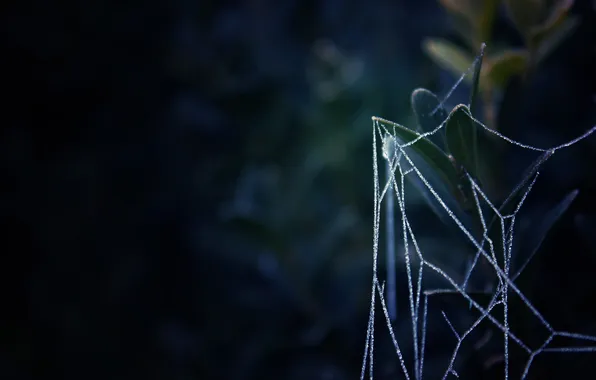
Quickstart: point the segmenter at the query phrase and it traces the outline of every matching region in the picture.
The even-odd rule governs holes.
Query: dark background
[[[224,1],[179,0],[168,2],[12,2],[2,10],[2,89],[1,140],[0,379],[353,379],[359,376],[365,338],[372,271],[372,220],[371,115],[377,115],[410,126],[414,120],[409,106],[411,90],[422,86],[444,95],[456,79],[430,61],[421,50],[421,39],[432,36],[458,40],[443,9],[434,1]],[[519,223],[531,226],[571,190],[580,189],[579,196],[551,232],[532,264],[530,298],[556,328],[596,335],[596,285],[596,209],[591,201],[596,189],[596,135],[555,156],[545,167]],[[545,148],[576,137],[595,124],[595,11],[590,1],[577,1],[572,11],[583,18],[580,27],[541,66],[528,84],[513,79],[504,96],[498,125],[507,136]],[[409,207],[414,222],[427,222],[419,236],[426,241],[429,254],[448,268],[461,268],[463,260],[454,246],[446,245],[445,229],[419,198]],[[550,354],[536,360],[534,378],[587,378],[594,373],[594,354]],[[442,374],[455,340],[441,318],[429,338],[425,373],[430,378]],[[465,351],[458,368],[461,378],[499,378],[503,371],[481,366],[494,353]],[[379,319],[376,363],[378,379],[394,378],[399,364]],[[506,185],[511,187],[532,157],[513,148],[504,161]],[[456,321],[469,317],[465,301],[445,299],[437,303]],[[520,45],[520,38],[501,13],[495,32],[501,40]],[[462,86],[451,102],[465,101],[466,86]]]

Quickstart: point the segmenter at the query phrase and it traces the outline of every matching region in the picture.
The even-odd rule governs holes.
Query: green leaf
[[[502,215],[506,215],[511,214],[514,210],[518,201],[523,193],[522,192],[529,184],[545,162],[554,154],[554,151],[550,150],[542,153],[525,171],[520,181],[501,204],[499,211]]]
[[[527,31],[533,43],[539,42],[539,40],[549,34],[554,30],[561,26],[568,17],[569,11],[575,0],[556,0],[549,8],[544,10],[544,16]]]
[[[542,33],[534,38],[537,42],[536,55],[536,61],[540,62],[556,49],[556,48],[562,41],[573,33],[579,24],[579,21],[577,17],[568,17],[559,24],[555,28],[549,29],[546,33]]]
[[[513,279],[519,276],[536,253],[542,244],[547,234],[566,211],[577,196],[579,192],[577,189],[571,192],[558,204],[545,215],[541,215],[539,220],[532,224],[531,230],[526,232],[523,236],[526,238],[522,243],[518,245],[518,252],[525,255],[527,258],[517,271]]]
[[[469,109],[473,110],[475,99],[478,91],[478,87],[480,76],[484,54],[484,52],[486,45],[485,43],[481,43],[479,56],[475,63],[474,71],[472,81],[472,86],[470,94]]]
[[[467,106],[460,104],[454,108],[448,117],[446,124],[446,138],[448,151],[455,160],[456,164],[462,166],[474,177],[478,177],[478,160],[477,133],[477,127],[473,119]]]
[[[465,210],[471,210],[474,206],[472,191],[472,186],[465,175],[466,171],[482,188],[485,181],[480,169],[485,167],[485,165],[480,165],[478,142],[478,128],[480,128],[473,119],[467,106],[460,104],[454,108],[450,114],[446,123],[446,138],[448,151],[451,155],[453,164],[459,174],[459,183],[457,196],[460,203]]]
[[[509,194],[498,209],[500,214],[505,216],[513,213],[521,200],[523,195],[539,170],[546,161],[553,155],[554,151],[550,150],[543,153],[527,168],[520,181]],[[495,214],[488,225],[488,236],[492,239],[497,253],[503,251],[502,240],[503,237],[497,215]]]
[[[478,15],[480,11],[479,2],[474,0],[439,0],[442,6],[452,13],[456,13],[465,15],[471,19]]]
[[[544,18],[545,13],[548,11],[544,2],[539,0],[504,0],[505,6],[509,16],[519,31],[525,36],[527,36],[531,28],[532,28],[541,22]]]
[[[483,75],[493,86],[504,88],[512,76],[521,74],[528,68],[529,56],[527,51],[522,49],[510,49],[488,58],[486,68]]]
[[[377,117],[373,117],[374,120],[388,127],[389,132],[395,131],[395,136],[398,140],[398,143],[402,145],[417,140],[415,143],[405,148],[407,153],[412,156],[416,156],[414,160],[416,165],[422,167],[423,165],[427,167],[431,173],[424,174],[430,174],[439,179],[441,184],[454,194],[458,191],[459,177],[447,154],[427,138],[421,137],[419,133],[396,123]],[[420,161],[415,159],[420,157]]]
[[[438,97],[430,91],[422,88],[418,88],[413,91],[411,97],[411,103],[416,119],[418,130],[420,133],[430,132],[436,129],[441,123],[447,119],[447,112],[441,104]],[[444,147],[444,131],[442,130],[429,137],[433,142],[439,146]]]
[[[472,64],[475,58],[459,47],[443,39],[426,39],[423,43],[423,48],[430,58],[443,68],[451,72],[456,76],[459,76],[466,71]],[[466,80],[470,81],[470,77],[466,77]]]
[[[497,185],[494,178],[495,152],[496,147],[494,141],[481,124],[473,118],[468,107],[461,104],[454,108],[450,114],[446,123],[446,138],[448,151],[452,158],[453,163],[460,177],[459,190],[460,202],[464,209],[468,210],[475,207],[472,192],[472,186],[466,176],[467,172],[490,198],[494,194]]]
[[[469,47],[473,48],[478,45],[478,40],[479,35],[478,28],[478,24],[480,17],[481,9],[479,8],[480,2],[472,0],[438,0],[441,4],[448,12],[451,17],[452,25],[457,32],[464,40]]]
[[[424,88],[418,88],[413,91],[411,97],[412,108],[415,114],[418,126],[421,132],[430,132],[437,128],[442,122],[446,120],[448,114],[440,102],[436,94]]]
[[[466,40],[471,48],[475,50],[484,41],[488,41],[493,27],[495,17],[500,0],[485,0],[481,1],[473,0],[439,0],[442,5],[450,14],[454,20],[455,26],[462,38]]]
[[[483,3],[483,7],[481,15],[479,16],[478,29],[478,35],[479,41],[485,42],[489,42],[491,39],[491,34],[493,29],[494,23],[500,3],[500,0],[485,0],[478,3]]]
[[[569,11],[575,0],[556,0],[549,8],[544,11],[545,15],[540,21],[528,29],[525,36],[528,48],[532,54],[531,61],[534,65],[542,60],[558,46],[558,44],[573,32],[579,23],[577,17],[569,17]]]
[[[540,50],[549,50],[549,47],[542,48],[542,43],[553,35],[553,41],[545,44],[552,46],[551,49],[575,28],[577,20],[566,22],[568,18],[568,14],[575,0],[556,0],[548,2],[537,0],[504,0],[508,13],[518,29],[523,35],[526,41],[526,44],[530,51],[536,53]],[[540,53],[538,59],[533,60],[534,64],[540,59],[544,58],[544,53]]]

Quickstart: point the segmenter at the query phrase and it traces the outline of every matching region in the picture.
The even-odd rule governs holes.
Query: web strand
[[[508,379],[510,370],[510,342],[529,355],[523,373],[514,375],[527,378],[534,359],[540,354],[559,353],[596,352],[596,337],[577,333],[558,331],[551,325],[516,285],[515,281],[535,252],[531,253],[520,269],[512,275],[512,264],[516,218],[539,176],[539,168],[559,150],[570,147],[596,131],[596,126],[571,141],[549,148],[540,148],[516,141],[486,126],[477,119],[473,119],[478,127],[517,147],[541,153],[499,208],[492,203],[487,195],[471,176],[466,173],[466,178],[471,187],[476,213],[482,232],[477,239],[441,197],[410,155],[411,148],[419,141],[439,132],[446,125],[445,121],[432,131],[417,134],[416,138],[400,145],[395,128],[404,128],[395,123],[378,117],[373,117],[373,171],[374,193],[373,216],[373,275],[369,316],[360,379],[364,380],[368,369],[369,379],[373,379],[375,336],[375,312],[377,295],[379,300],[403,376],[409,380],[411,374],[416,379],[423,379],[428,333],[429,295],[447,293],[459,295],[481,315],[464,331],[459,333],[444,311],[440,312],[457,341],[443,375],[444,379],[451,375],[458,375],[455,366],[457,356],[465,339],[483,322],[489,323],[503,334],[504,379]],[[413,176],[422,183],[433,199],[457,227],[463,236],[476,249],[460,283],[438,265],[430,261],[423,253],[408,217],[406,193],[406,179]],[[402,317],[408,314],[411,323],[412,363],[408,362],[394,330],[387,305],[386,297],[396,297],[392,292],[386,293],[378,275],[378,261],[382,206],[388,192],[396,202],[401,222],[401,245],[406,271],[409,313],[399,313]],[[533,349],[511,330],[509,323],[509,309],[511,298],[516,296],[549,334],[538,348]],[[485,308],[478,303],[467,289],[472,275],[482,257],[499,281],[489,293],[492,298]],[[386,138],[394,147],[394,154],[386,155],[386,182],[381,186],[378,165],[378,141],[387,143]],[[449,283],[450,289],[424,289],[423,273],[425,268]],[[569,347],[551,347],[553,339],[558,336],[589,343],[593,346]],[[489,233],[495,222],[501,237],[495,241]],[[464,74],[447,94],[446,99],[463,80]],[[502,306],[502,314],[497,318],[493,312],[497,306]],[[505,206],[514,211],[505,215]],[[494,215],[489,223],[487,212]],[[513,199],[519,200],[512,206]]]

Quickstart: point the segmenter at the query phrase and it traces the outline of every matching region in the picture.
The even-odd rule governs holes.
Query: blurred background
[[[0,379],[353,379],[359,377],[366,334],[372,275],[373,178],[371,116],[376,115],[411,127],[416,123],[409,99],[414,88],[426,87],[443,97],[458,77],[431,59],[423,47],[424,39],[437,36],[464,46],[448,12],[438,0],[212,1],[178,0],[167,2],[12,2],[2,11],[3,105],[0,147],[2,177],[0,269]],[[592,199],[596,189],[596,135],[557,155],[546,164],[519,220],[520,228],[530,229],[570,191],[579,188],[579,195],[550,231],[532,263],[524,291],[555,328],[596,335],[596,284],[596,208]],[[576,1],[568,11],[579,20],[577,26],[529,76],[511,76],[496,102],[498,130],[512,138],[540,147],[552,147],[577,136],[596,124],[596,11],[593,1]],[[453,274],[462,273],[466,257],[450,239],[454,230],[437,220],[422,198],[413,194],[409,210],[428,255]],[[593,354],[549,354],[536,359],[531,378],[589,378],[595,371]],[[439,315],[436,329],[429,327],[425,373],[430,379],[442,374],[456,341]],[[457,368],[461,378],[503,378],[494,350],[489,345],[464,350]],[[399,378],[399,364],[381,318],[377,330],[376,379]],[[523,150],[504,149],[499,184],[510,189],[534,157]],[[521,47],[524,40],[500,7],[492,31],[496,44]],[[447,296],[434,303],[454,321],[470,319],[468,304]],[[467,101],[468,85],[464,82],[450,99],[450,106]],[[399,262],[398,287],[405,312],[407,289]],[[409,332],[406,312],[395,325]],[[494,345],[503,344],[497,333]]]

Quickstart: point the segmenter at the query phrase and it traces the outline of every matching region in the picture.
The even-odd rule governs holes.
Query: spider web
[[[398,124],[373,116],[373,169],[374,175],[373,274],[369,317],[360,380],[365,379],[367,371],[371,380],[374,374],[375,334],[375,313],[378,300],[404,378],[424,379],[424,369],[429,301],[433,295],[444,294],[461,297],[479,314],[466,328],[456,328],[445,311],[441,310],[445,326],[455,338],[456,342],[442,375],[443,380],[452,375],[458,377],[455,363],[462,346],[480,324],[488,324],[502,335],[501,361],[504,367],[503,377],[526,378],[536,357],[541,354],[556,352],[563,353],[596,352],[596,337],[567,331],[561,331],[552,326],[520,289],[516,281],[532,257],[528,257],[518,270],[513,271],[512,258],[516,217],[537,179],[541,165],[558,151],[573,145],[596,130],[595,126],[578,138],[555,147],[544,149],[517,142],[487,127],[478,120],[474,120],[478,126],[501,139],[520,148],[536,152],[538,157],[525,174],[522,180],[513,190],[502,205],[516,201],[513,212],[505,214],[502,207],[497,207],[471,176],[466,173],[465,178],[471,185],[476,216],[481,224],[482,233],[475,236],[463,219],[448,203],[411,155],[411,146],[421,139],[428,138],[441,130],[446,125],[445,120],[433,131],[421,134],[414,140],[402,144],[394,131]],[[424,255],[408,218],[405,179],[410,176],[423,185],[430,194],[435,205],[446,214],[466,240],[472,245],[476,252],[461,280]],[[410,337],[404,338],[400,329],[401,346],[392,323],[395,305],[386,306],[385,283],[379,280],[378,263],[382,205],[384,201],[392,203],[387,212],[393,212],[393,198],[395,198],[401,221],[401,238],[408,288],[408,311],[411,322]],[[529,344],[511,328],[510,309],[512,298],[525,307],[545,330],[545,337],[540,341]],[[485,305],[478,301],[468,289],[471,276],[483,260],[486,264],[483,270],[489,269],[497,279],[494,286],[484,293],[489,300]],[[527,359],[522,371],[513,374],[510,365],[511,349],[521,350]],[[381,186],[379,175],[378,153],[380,149],[387,164],[387,181]],[[446,288],[426,288],[426,280],[429,272],[445,281]],[[501,242],[494,242],[489,236],[490,222],[494,218],[500,229]],[[388,246],[394,238],[392,216],[388,225]],[[571,341],[575,344],[554,345],[556,339]],[[461,82],[465,72],[449,92],[441,105]],[[405,354],[403,341],[407,341],[409,355]],[[395,297],[394,291],[388,289],[387,298]],[[395,265],[394,261],[388,260],[389,265]],[[513,195],[520,193],[519,200]]]

